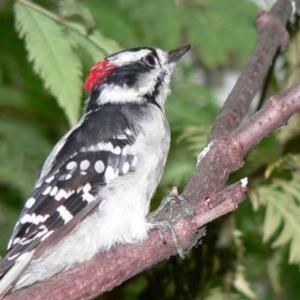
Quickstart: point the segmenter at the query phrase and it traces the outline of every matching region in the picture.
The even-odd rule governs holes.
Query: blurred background
[[[85,98],[82,88],[83,79],[92,65],[107,55],[120,49],[137,46],[146,46],[172,49],[187,43],[193,44],[191,54],[180,62],[172,83],[172,93],[167,104],[167,113],[172,127],[172,145],[164,177],[153,202],[153,207],[157,206],[161,198],[176,184],[181,191],[195,167],[197,153],[202,149],[215,118],[255,44],[255,17],[258,9],[269,9],[274,1],[226,0],[110,0],[16,1],[0,0],[0,7],[0,245],[0,254],[4,253],[11,230],[26,199],[30,194],[40,167],[50,150],[61,136],[78,120]],[[235,213],[209,225],[207,235],[199,246],[192,250],[184,260],[172,258],[137,276],[98,299],[204,299],[208,300],[233,299],[300,299],[300,142],[300,118],[297,114],[284,128],[277,131],[266,139],[248,155],[244,168],[232,176],[231,181],[246,175],[250,178],[249,198]],[[290,25],[291,40],[288,47],[282,51],[269,73],[262,91],[256,98],[256,106],[260,106],[269,95],[278,92],[299,81],[299,37],[297,21]]]

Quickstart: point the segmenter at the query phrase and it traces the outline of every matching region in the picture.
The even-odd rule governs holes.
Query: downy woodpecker
[[[149,211],[150,201],[160,181],[168,154],[170,141],[170,132],[164,109],[166,99],[169,93],[170,76],[178,59],[190,49],[189,45],[167,52],[157,49],[143,47],[128,49],[109,56],[92,67],[84,85],[88,95],[87,103],[82,117],[78,124],[61,138],[44,163],[31,196],[27,200],[13,231],[6,253],[0,262],[0,296],[12,289],[18,289],[48,278],[75,264],[92,258],[96,253],[106,251],[118,243],[136,243],[146,239],[148,230],[152,228],[146,218]]]

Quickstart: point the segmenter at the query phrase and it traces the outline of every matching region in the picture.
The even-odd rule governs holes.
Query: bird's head
[[[169,84],[171,75],[178,60],[190,49],[190,44],[168,52],[159,49],[149,48],[144,47],[127,49],[109,56],[92,67],[83,86],[88,94],[90,94],[90,102],[87,106],[92,106],[110,103],[129,103],[150,101],[163,108],[165,100],[169,90]]]

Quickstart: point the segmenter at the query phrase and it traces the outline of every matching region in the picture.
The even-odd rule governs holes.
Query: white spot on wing
[[[90,191],[91,190],[91,186],[90,183],[87,183],[83,188],[83,192],[86,193]]]
[[[128,128],[125,129],[125,134],[129,135],[133,135],[132,131]]]
[[[49,186],[44,190],[43,195],[45,195],[49,194],[52,188],[53,187]]]
[[[54,180],[55,176],[52,176],[48,177],[45,181],[46,183],[50,183]]]
[[[98,146],[98,150],[103,151],[108,151],[112,152],[113,150],[113,146],[111,142],[106,142],[108,143],[98,143],[97,146]]]
[[[106,169],[105,174],[105,179],[108,184],[113,178],[114,180],[115,174],[114,169],[110,166],[109,165]]]
[[[127,145],[123,148],[122,153],[125,157],[129,152],[130,148],[130,147],[131,146]]]
[[[95,197],[91,194],[89,192],[85,192],[82,197],[82,199],[88,202],[89,203],[95,200]]]
[[[54,186],[50,193],[51,196],[55,196],[58,190],[58,187],[56,186]]]
[[[118,146],[114,148],[112,152],[117,155],[121,154],[121,148]]]
[[[117,139],[122,140],[126,140],[127,138],[128,137],[124,134],[118,134],[116,137]]]
[[[138,160],[137,156],[134,156],[134,157],[131,164],[134,169],[137,165]]]
[[[128,173],[130,166],[128,162],[125,162],[122,169],[123,174],[124,174]]]
[[[67,174],[65,177],[65,180],[68,180],[72,178],[72,175],[71,174]]]
[[[96,162],[94,166],[96,172],[100,174],[103,173],[103,172],[105,168],[104,163],[100,160],[96,161]]]
[[[26,201],[25,206],[25,207],[29,209],[30,208],[34,205],[36,201],[35,198],[31,197]]]
[[[18,237],[13,240],[13,245],[17,244],[20,240],[20,238]]]
[[[66,167],[67,170],[73,170],[77,168],[77,163],[74,161],[72,161],[68,163]]]
[[[58,207],[57,210],[59,213],[61,217],[64,221],[65,224],[69,222],[73,217],[73,215],[69,212],[65,206],[62,205]]]
[[[89,203],[95,200],[95,198],[92,194],[88,193],[91,191],[92,187],[90,183],[89,183],[85,184],[85,185],[82,190],[83,190],[83,194],[82,196],[83,200],[89,202]]]
[[[89,168],[90,164],[91,163],[87,160],[82,160],[84,161],[81,161],[80,165],[80,169],[83,171],[87,170]]]
[[[22,225],[23,224],[28,223],[32,223],[36,225],[40,223],[44,223],[50,216],[49,214],[42,215],[38,215],[34,213],[30,214],[26,214],[22,217],[20,221]]]
[[[68,198],[69,194],[63,189],[60,189],[56,195],[55,198],[55,200],[59,201],[63,198]]]

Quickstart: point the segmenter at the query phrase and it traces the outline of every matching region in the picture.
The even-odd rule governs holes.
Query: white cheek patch
[[[124,87],[116,85],[106,85],[103,89],[97,101],[98,104],[112,103],[116,103],[137,102],[142,102],[143,100],[140,94],[139,90],[135,89],[137,88],[132,88]]]

